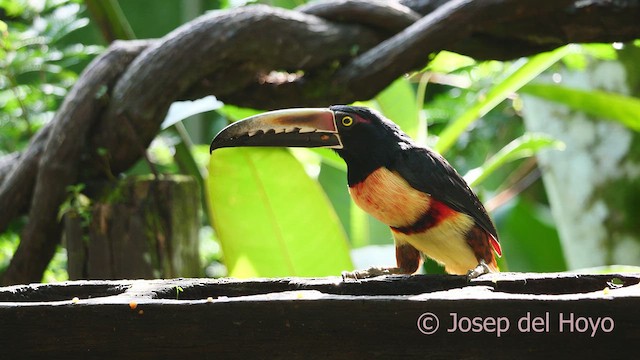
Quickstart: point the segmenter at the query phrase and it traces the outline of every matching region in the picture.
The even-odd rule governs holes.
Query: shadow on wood
[[[623,358],[640,339],[640,284],[640,274],[609,275],[569,274],[514,274],[504,273],[484,276],[468,283],[464,277],[447,275],[381,277],[357,282],[344,282],[338,277],[311,279],[299,278],[242,280],[224,279],[125,280],[121,281],[77,281],[58,284],[35,284],[0,288],[0,343],[4,354],[34,358],[74,358],[99,357],[141,359],[183,357],[216,358],[398,358],[405,357],[466,359],[485,358],[580,358]]]

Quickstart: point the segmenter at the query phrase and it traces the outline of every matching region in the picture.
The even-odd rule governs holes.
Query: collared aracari
[[[412,274],[420,267],[422,253],[443,265],[448,273],[463,274],[474,277],[490,271],[499,271],[494,254],[502,255],[496,229],[482,204],[464,180],[444,158],[427,147],[418,145],[394,123],[375,111],[364,107],[337,105],[327,109],[305,108],[272,111],[239,121],[226,127],[212,141],[210,151],[225,147],[252,146],[323,147],[334,149],[347,163],[349,192],[355,203],[364,210],[390,227],[395,241],[397,268],[375,268],[348,273],[348,277],[360,278],[386,274]]]

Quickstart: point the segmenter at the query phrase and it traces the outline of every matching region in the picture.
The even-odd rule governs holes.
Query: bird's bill
[[[215,136],[211,143],[210,152],[216,149],[226,147],[256,146],[279,147],[322,147],[338,149],[342,148],[342,143],[337,128],[333,111],[321,108],[299,108],[295,109],[277,110],[250,117],[236,122],[228,126]]]

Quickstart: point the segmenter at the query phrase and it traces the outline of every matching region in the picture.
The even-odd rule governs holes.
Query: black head
[[[349,183],[354,184],[380,166],[389,166],[389,162],[393,159],[395,152],[414,146],[412,140],[394,123],[376,111],[365,107],[337,105],[328,108],[333,111],[343,147],[335,150],[345,161],[349,168]]]

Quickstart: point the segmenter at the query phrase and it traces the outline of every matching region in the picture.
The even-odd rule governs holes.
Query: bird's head
[[[215,136],[211,144],[210,151],[220,148],[244,146],[321,147],[334,149],[347,163],[351,173],[355,170],[367,173],[384,164],[394,150],[412,146],[412,141],[398,126],[374,110],[363,107],[336,105],[328,108],[302,108],[271,111],[236,122],[228,126]]]

